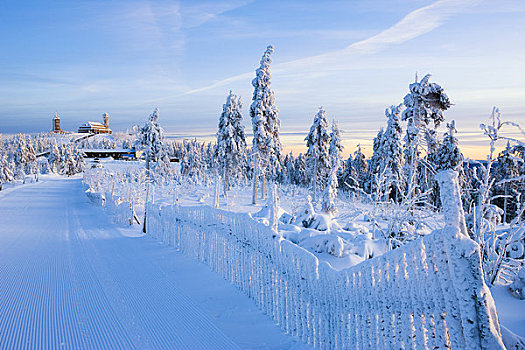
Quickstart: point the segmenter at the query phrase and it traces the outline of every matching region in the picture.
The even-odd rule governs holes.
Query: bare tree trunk
[[[255,154],[254,166],[253,181],[253,187],[252,200],[252,204],[256,205],[257,203],[257,197],[258,187],[257,189],[258,183],[258,179],[259,173],[258,175],[259,167],[259,158],[258,154]]]

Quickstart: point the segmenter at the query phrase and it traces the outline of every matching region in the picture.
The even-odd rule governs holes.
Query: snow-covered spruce
[[[457,131],[455,125],[455,121],[453,120],[449,123],[447,123],[448,132],[444,136],[442,143],[432,160],[432,161],[436,168],[435,171],[446,170],[456,170],[461,174],[463,173],[462,168],[464,157],[458,146],[458,141],[455,135]]]
[[[405,186],[403,168],[404,161],[403,148],[401,142],[402,128],[400,122],[400,116],[402,105],[395,106],[391,106],[384,111],[388,121],[386,130],[383,135],[380,151],[379,153],[382,160],[378,173],[383,174],[388,178],[386,186],[390,198],[397,202],[401,199]]]
[[[0,154],[0,190],[2,190],[2,185],[6,183],[12,182],[14,179],[14,172],[13,172],[11,164],[7,161],[7,155],[3,154]]]
[[[362,152],[360,143],[359,143],[355,152],[354,151],[354,156],[351,162],[351,168],[350,178],[353,183],[349,184],[355,189],[364,190],[367,182],[368,174],[368,165],[366,161],[366,156]]]
[[[250,116],[252,121],[253,133],[252,155],[254,164],[253,185],[253,195],[252,202],[256,205],[258,192],[258,182],[262,179],[262,186],[261,193],[263,199],[265,195],[266,180],[268,177],[273,180],[279,171],[282,147],[279,136],[280,127],[279,112],[275,104],[274,92],[271,88],[271,75],[270,68],[271,60],[270,56],[275,49],[270,44],[267,48],[260,61],[260,66],[256,71],[256,77],[251,81],[254,89],[250,111]]]
[[[164,141],[164,131],[159,122],[159,110],[157,107],[150,116],[142,128],[139,128],[137,142],[136,146],[144,149],[146,164],[146,168],[149,174],[151,170],[151,162],[155,161],[161,163],[169,162],[169,158],[165,158],[166,149]],[[163,173],[169,166],[161,166],[157,168],[160,176],[166,176],[167,174]]]
[[[338,177],[340,176],[340,171],[342,168],[342,153],[344,148],[342,144],[341,133],[337,121],[333,120],[332,123],[332,131],[330,135],[330,139],[329,154],[331,162],[331,168],[336,170]]]
[[[219,120],[217,135],[217,141],[215,151],[215,157],[219,167],[219,172],[224,180],[224,191],[225,195],[230,188],[231,183],[233,179],[242,177],[246,161],[246,142],[244,128],[241,123],[243,118],[241,112],[242,106],[241,99],[236,97],[231,90],[223,106],[223,110]]]
[[[313,200],[317,202],[318,196],[318,188],[322,191],[326,184],[331,167],[331,160],[329,154],[329,149],[330,137],[328,133],[328,122],[324,108],[321,105],[318,112],[315,116],[309,132],[305,139],[308,150],[306,154],[308,167],[308,172],[311,177],[311,184],[313,191]]]
[[[426,74],[418,83],[416,75],[416,81],[409,85],[409,92],[404,98],[404,104],[406,108],[402,114],[402,119],[407,121],[407,126],[405,140],[405,176],[407,176],[407,193],[409,197],[415,196],[418,185],[418,171],[420,153],[423,142],[422,135],[426,135],[426,141],[427,145],[435,145],[435,139],[434,141],[435,132],[428,132],[429,128],[432,130],[439,126],[444,120],[444,111],[451,107],[451,102],[441,86],[435,83],[430,83],[430,74]]]
[[[335,204],[335,200],[337,195],[337,186],[338,182],[337,177],[337,168],[332,168],[329,175],[327,183],[324,190],[323,196],[322,207],[324,212],[331,215],[336,215],[337,209]]]

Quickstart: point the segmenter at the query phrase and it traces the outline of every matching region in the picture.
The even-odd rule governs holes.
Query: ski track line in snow
[[[237,345],[221,332],[207,315],[190,299],[181,293],[173,282],[142,253],[142,240],[122,236],[109,222],[107,218],[83,196],[79,179],[54,179],[14,191],[0,200],[0,215],[3,219],[0,228],[0,242],[3,247],[0,251],[0,349],[126,349],[130,348],[179,349],[237,349]]]

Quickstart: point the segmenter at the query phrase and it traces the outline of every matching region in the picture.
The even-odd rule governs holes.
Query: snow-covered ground
[[[372,213],[373,207],[358,201],[341,198],[338,201],[339,212],[335,218],[341,226],[347,229],[335,233],[344,238],[350,245],[355,245],[358,241],[352,241],[355,235],[362,238],[366,236],[375,239],[381,239],[380,230],[392,219],[391,212],[380,212]],[[205,205],[212,206],[214,202],[214,194],[215,188],[214,183],[195,185],[185,181],[182,185],[172,185],[168,188],[153,186],[150,200],[154,198],[155,203],[170,204],[176,203],[186,206]],[[525,302],[513,298],[505,287],[494,287],[493,292],[499,311],[501,324],[505,327],[504,334],[508,340],[508,330],[520,336],[525,336]],[[251,205],[251,188],[247,186],[239,188],[234,188],[227,197],[221,195],[219,199],[219,208],[228,211],[250,213],[256,220],[268,223],[264,214],[259,216],[256,212],[263,211],[266,201],[261,200],[258,205]],[[295,215],[304,207],[308,193],[306,189],[282,186],[279,191],[281,209]],[[327,261],[336,270],[344,269],[362,262],[363,253],[358,254],[353,251],[339,259],[325,252],[318,253],[313,249],[302,244],[301,245],[313,253],[321,260]],[[126,167],[141,167],[140,161],[128,163],[109,161],[102,161],[104,169],[117,172]],[[422,231],[439,228],[444,224],[440,215],[425,218]],[[286,230],[288,226],[280,223],[280,231]],[[108,183],[106,179],[105,191],[109,191]],[[293,235],[284,236],[293,241]],[[118,183],[114,188],[118,195]],[[381,252],[381,247],[372,249]],[[323,232],[318,238],[324,237]],[[369,220],[373,216],[373,221]]]
[[[521,300],[514,297],[510,294],[507,286],[500,286],[502,285],[491,288],[491,292],[496,304],[500,323],[512,332],[524,338],[525,338],[525,300]]]
[[[332,217],[322,212],[320,199],[310,210],[308,206],[308,196],[312,194],[310,189],[292,185],[282,185],[278,187],[279,205],[279,217],[285,214],[279,225],[279,231],[284,237],[308,250],[321,260],[329,263],[334,269],[339,270],[353,266],[371,257],[382,255],[387,249],[387,241],[385,237],[388,231],[388,226],[395,216],[399,216],[399,223],[404,221],[400,216],[406,215],[406,211],[393,205],[373,205],[357,198],[345,198],[343,194],[336,199],[337,213]],[[110,192],[128,201],[128,193],[135,192],[135,210],[142,218],[145,193],[145,174],[140,181],[131,185],[124,183],[144,169],[144,161],[118,161],[107,159],[100,159],[96,164],[89,160],[86,172],[86,181],[95,186],[97,191]],[[158,184],[152,185],[149,200],[162,205],[178,204],[184,206],[206,205],[214,206],[215,179],[197,185],[187,178],[181,178],[179,184],[173,183],[162,186]],[[268,212],[265,208],[269,199],[258,199],[258,204],[252,205],[252,185],[248,183],[243,185],[232,187],[225,197],[222,191],[222,183],[219,190],[218,205],[220,209],[238,213],[248,213],[261,222],[268,224]],[[443,226],[442,216],[434,213],[422,212],[423,219],[409,229],[421,235],[425,235]],[[173,173],[180,173],[179,163],[172,163]],[[302,224],[304,218],[312,223],[306,228]],[[305,210],[310,212],[305,217]]]
[[[92,205],[82,191],[81,179],[77,177],[44,176],[39,183],[19,186],[2,194],[0,202],[1,223],[0,230],[0,347],[5,349],[22,348],[107,349],[111,348],[228,349],[297,349],[306,347],[296,339],[285,334],[257,309],[253,301],[204,266],[140,234],[137,227],[126,229],[113,225],[101,209]]]

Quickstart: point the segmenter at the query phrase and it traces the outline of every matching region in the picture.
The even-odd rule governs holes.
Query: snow
[[[2,348],[69,348],[73,349],[104,348],[237,349],[297,349],[306,348],[295,337],[287,336],[256,308],[254,302],[207,268],[148,237],[139,234],[137,228],[123,229],[112,223],[101,209],[93,205],[84,194],[80,178],[76,176],[68,178],[52,175],[42,177],[40,182],[16,187],[2,194],[0,205],[2,220],[0,232],[0,343]]]
[[[305,342],[321,348],[368,348],[443,347],[463,349],[504,349],[494,302],[482,274],[479,246],[464,234],[455,215],[446,220],[447,226],[397,249],[348,268],[336,269],[327,261],[319,259],[324,253],[338,252],[337,235],[326,241],[327,235],[317,230],[305,228],[316,255],[286,239],[270,228],[246,214],[230,212],[204,205],[186,207],[179,205],[149,205],[148,206],[148,233],[185,254],[206,264],[249,296],[286,331],[298,336]],[[450,191],[449,196],[442,196],[445,205],[450,201],[458,203],[457,191]],[[445,172],[440,181],[454,181],[453,173]],[[288,232],[294,232],[293,225],[285,224]],[[448,185],[449,189],[457,186],[457,182]],[[358,236],[367,238],[365,233]],[[461,206],[450,206],[457,209]]]
[[[499,285],[491,288],[491,292],[495,301],[498,312],[500,323],[518,336],[525,338],[525,300],[521,300],[512,296],[509,291],[508,286]]]

